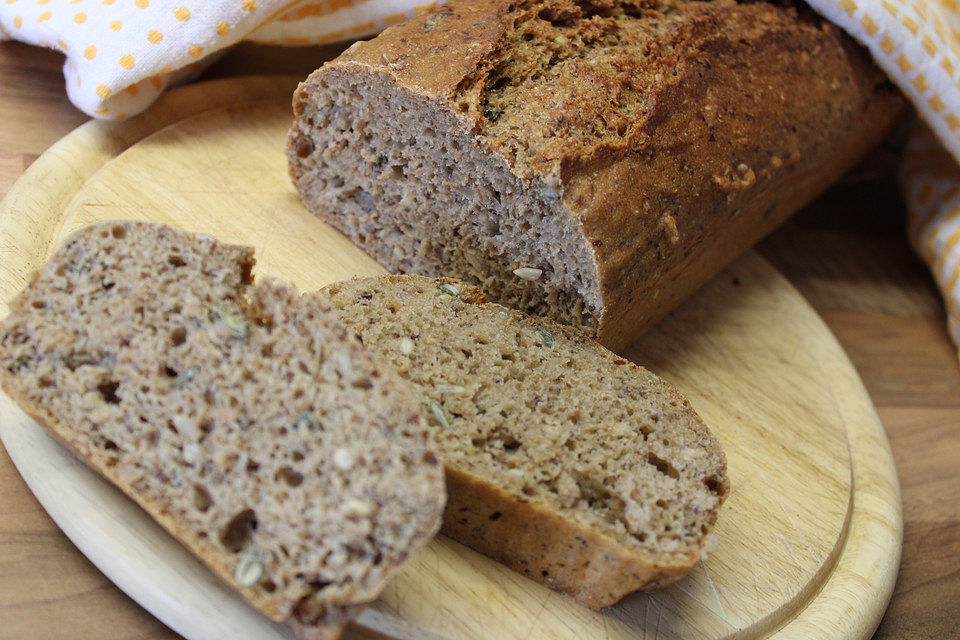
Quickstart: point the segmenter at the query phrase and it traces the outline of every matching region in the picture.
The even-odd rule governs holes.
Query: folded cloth
[[[152,103],[165,87],[186,79],[228,46],[244,39],[273,44],[306,45],[367,36],[442,0],[227,0],[212,2],[197,0],[6,0],[0,6],[0,39],[6,37],[61,50],[67,55],[64,70],[69,98],[82,110],[98,118],[121,119],[140,112]],[[934,134],[919,127],[911,139],[901,175],[908,206],[910,238],[935,275],[946,300],[952,337],[960,343],[960,167],[960,0],[807,0],[812,7],[866,46],[894,83],[909,97]]]
[[[908,236],[914,248],[930,268],[943,294],[947,311],[947,326],[953,341],[960,346],[960,174],[955,160],[938,141],[929,129],[918,124],[910,135],[901,163],[899,175],[901,188],[909,211]]]
[[[267,0],[6,0],[0,7],[0,39],[12,38],[62,51],[67,57],[64,68],[68,96],[77,107],[96,118],[121,120],[147,108],[167,86],[180,82],[195,74],[227,47],[245,39],[274,44],[301,45],[331,42],[370,35],[413,14],[419,9],[435,3],[419,0]]]
[[[878,64],[912,102],[917,112],[929,127],[917,126],[911,131],[900,169],[900,182],[908,212],[908,235],[913,246],[931,270],[945,300],[948,327],[955,344],[960,345],[960,193],[960,78],[960,3],[956,0],[806,0],[822,15],[848,32],[870,50]]]

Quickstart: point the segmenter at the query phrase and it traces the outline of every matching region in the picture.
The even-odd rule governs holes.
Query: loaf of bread
[[[127,222],[92,225],[71,236],[11,306],[11,313],[0,326],[0,384],[8,394],[87,464],[117,485],[224,580],[272,620],[289,622],[304,639],[335,638],[350,617],[376,598],[387,580],[437,531],[444,503],[443,468],[420,408],[396,373],[378,364],[336,320],[325,297],[303,295],[275,281],[252,283],[253,250],[157,225]]]
[[[675,389],[650,372],[619,357],[575,329],[485,302],[480,290],[450,279],[434,280],[416,275],[357,279],[325,287],[340,318],[368,348],[394,367],[419,395],[446,465],[448,498],[442,531],[455,539],[595,608],[612,604],[634,590],[666,584],[682,577],[705,553],[719,509],[728,491],[725,458],[720,446],[685,399]]]
[[[790,2],[653,0],[453,0],[357,45],[312,74],[296,91],[288,151],[292,178],[307,208],[342,231],[392,272],[455,277],[478,285],[494,300],[535,314],[590,328],[603,344],[618,349],[628,344],[726,264],[836,180],[879,142],[902,109],[902,99],[856,43],[831,24]]]

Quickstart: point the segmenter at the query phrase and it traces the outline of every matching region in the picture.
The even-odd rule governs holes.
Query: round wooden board
[[[751,252],[724,271],[626,353],[679,386],[719,437],[727,453],[733,490],[717,524],[718,549],[679,584],[656,592],[634,594],[615,607],[592,611],[441,536],[420,553],[349,631],[357,637],[383,635],[399,638],[687,638],[865,638],[875,629],[892,590],[899,562],[902,523],[896,474],[884,432],[857,375],[834,338],[801,296],[767,263]],[[159,221],[257,247],[257,275],[277,275],[306,291],[352,275],[383,272],[369,257],[301,207],[287,178],[283,142],[290,119],[289,99],[296,81],[288,78],[242,78],[190,86],[167,93],[149,113],[124,123],[88,123],[45,152],[0,204],[0,299],[9,301],[68,232],[95,221],[126,218]],[[246,606],[127,499],[68,454],[4,397],[0,403],[0,435],[14,462],[42,504],[73,542],[116,584],[187,639],[238,637],[260,640],[293,636]]]

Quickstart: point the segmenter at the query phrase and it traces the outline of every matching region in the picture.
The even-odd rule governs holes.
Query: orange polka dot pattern
[[[213,54],[244,39],[276,44],[301,45],[329,42],[370,35],[424,8],[423,0],[217,0],[33,0],[8,0],[0,3],[0,40],[9,38],[58,49],[67,55],[64,71],[68,96],[78,108],[99,119],[121,119],[139,113],[150,105],[166,87],[192,78],[212,60]]]
[[[807,0],[812,6],[833,22],[849,32],[870,50],[879,64],[912,102],[926,126],[918,124],[911,133],[901,164],[900,183],[908,211],[908,234],[914,248],[930,268],[944,296],[951,337],[960,346],[960,166],[960,3],[956,0]]]

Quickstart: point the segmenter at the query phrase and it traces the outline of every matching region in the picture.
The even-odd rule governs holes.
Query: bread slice
[[[218,575],[272,620],[289,622],[303,638],[334,638],[352,614],[377,597],[387,580],[437,531],[444,502],[443,471],[421,412],[397,374],[377,363],[337,321],[324,296],[303,295],[273,280],[252,283],[253,249],[221,243],[210,237],[145,223],[121,222],[92,225],[71,236],[12,305],[9,317],[0,326],[0,383],[8,394],[84,461],[126,493]]]
[[[417,391],[446,464],[448,497],[442,532],[592,607],[608,606],[638,588],[664,585],[680,578],[703,556],[728,485],[724,453],[688,402],[672,387],[648,371],[613,354],[577,330],[486,302],[480,290],[453,280],[433,280],[415,275],[356,279],[324,288],[342,320],[368,348],[394,367]]]
[[[306,207],[348,235],[391,272],[455,277],[477,285],[499,303],[593,330],[602,343],[616,350],[627,345],[732,260],[839,178],[881,140],[903,110],[904,101],[860,45],[798,1],[654,0],[452,0],[353,47],[312,74],[296,91],[288,151],[291,175]]]

